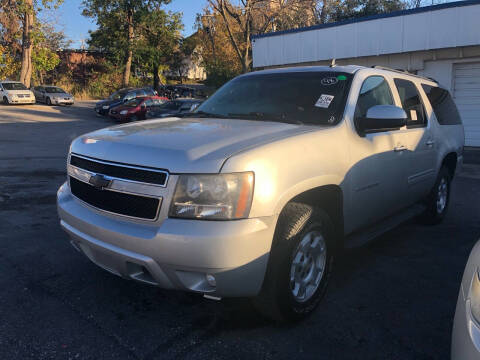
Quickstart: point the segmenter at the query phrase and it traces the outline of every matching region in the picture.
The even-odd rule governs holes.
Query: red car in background
[[[135,98],[109,110],[109,117],[114,120],[121,122],[130,121],[134,121],[146,119],[146,114],[149,109],[153,106],[158,106],[170,100],[166,97],[152,96],[142,97]]]

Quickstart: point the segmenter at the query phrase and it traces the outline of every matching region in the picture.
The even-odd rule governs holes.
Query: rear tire
[[[323,210],[315,208],[306,204],[292,202],[286,205],[279,218],[272,245],[269,262],[262,289],[258,297],[254,299],[254,306],[264,315],[278,322],[287,322],[300,320],[312,312],[318,305],[326,291],[332,268],[335,250],[333,225],[329,217]]]
[[[451,186],[451,179],[449,170],[445,165],[440,170],[436,181],[426,201],[427,208],[422,216],[422,220],[425,224],[432,225],[440,223],[444,218],[448,209]]]

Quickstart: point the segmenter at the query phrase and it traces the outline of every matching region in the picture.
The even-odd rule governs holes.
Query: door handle
[[[397,152],[401,152],[407,150],[406,146],[402,145],[397,145],[399,146],[394,147],[394,151]]]
[[[431,146],[435,144],[435,141],[433,140],[428,140],[426,143],[427,146]]]

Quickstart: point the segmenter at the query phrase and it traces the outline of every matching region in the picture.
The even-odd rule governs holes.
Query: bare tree
[[[20,80],[26,87],[30,87],[31,78],[32,72],[32,52],[33,48],[32,33],[34,21],[34,15],[33,0],[24,0],[23,4],[23,23],[22,46],[22,64],[20,74]]]
[[[281,20],[293,14],[297,14],[300,8],[304,8],[308,4],[312,4],[313,0],[244,0],[240,0],[238,5],[233,5],[230,0],[207,0],[214,11],[214,12],[220,15],[226,29],[228,36],[237,56],[242,68],[242,72],[246,72],[250,69],[251,61],[251,36],[254,34],[262,34],[272,29],[276,30],[275,23],[282,24]]]

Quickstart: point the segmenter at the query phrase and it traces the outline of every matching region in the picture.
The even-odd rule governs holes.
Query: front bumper
[[[104,213],[85,204],[72,195],[66,183],[59,189],[57,205],[62,227],[70,236],[72,245],[100,267],[117,275],[164,288],[198,292],[220,297],[247,296],[254,296],[258,294],[263,282],[275,225],[275,217],[256,218],[233,221],[206,221],[163,218],[154,223],[127,219]],[[213,286],[206,279],[207,274],[214,275],[217,286]]]
[[[109,109],[104,109],[101,107],[95,107],[95,111],[96,113],[104,116],[108,115],[110,109],[108,108]]]
[[[53,99],[52,102],[52,104],[61,105],[72,105],[74,104],[74,100],[72,99],[64,100],[66,99]]]
[[[128,115],[113,114],[109,113],[109,117],[113,120],[119,122],[124,122],[129,120],[129,115],[127,114]]]
[[[36,102],[35,98],[33,97],[29,97],[31,98],[10,98],[9,101],[12,104],[35,104]]]

